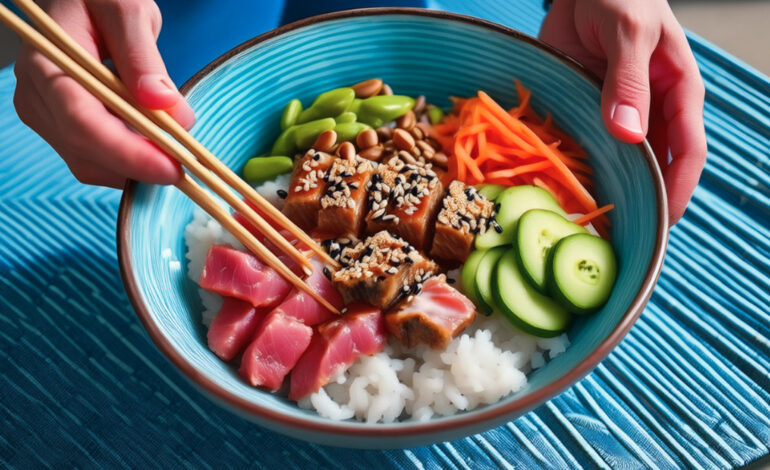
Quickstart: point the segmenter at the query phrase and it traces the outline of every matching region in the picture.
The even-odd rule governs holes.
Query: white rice
[[[486,317],[479,315],[472,325],[456,338],[442,352],[422,346],[408,350],[392,337],[382,353],[360,358],[319,391],[300,401],[298,406],[314,410],[320,415],[333,420],[355,419],[372,423],[410,419],[425,421],[436,415],[446,416],[496,402],[508,395],[522,389],[527,383],[526,375],[565,351],[570,342],[565,334],[555,338],[539,339],[519,331],[503,318],[496,315]],[[197,283],[209,248],[213,244],[226,244],[242,249],[241,244],[197,207],[193,219],[185,229],[189,277]],[[222,296],[199,289],[203,306],[202,323],[208,327],[222,304]],[[256,188],[262,195],[278,205],[283,203],[276,195],[276,190],[288,188],[289,175],[267,183]],[[459,270],[448,273],[448,278],[459,279]]]

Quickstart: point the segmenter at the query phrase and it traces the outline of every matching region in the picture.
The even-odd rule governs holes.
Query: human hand
[[[108,111],[102,103],[32,47],[23,45],[15,69],[17,81],[14,103],[20,119],[45,139],[62,157],[75,177],[82,183],[122,188],[127,178],[149,183],[170,184],[181,178],[181,170],[175,162],[152,143],[128,128],[123,121]],[[188,129],[194,124],[194,113],[170,80],[155,43],[161,27],[161,12],[152,0],[48,0],[40,3],[47,13],[83,47],[100,60],[111,58],[121,78],[137,101],[148,108],[167,110],[174,119]]]
[[[672,226],[682,217],[705,164],[707,149],[703,119],[704,87],[694,58],[682,29],[665,0],[632,1],[626,0],[555,0],[540,30],[540,39],[563,51],[604,79],[602,94],[602,113],[605,124],[610,133],[622,142],[637,143],[648,137],[663,172],[668,196],[669,222]]]

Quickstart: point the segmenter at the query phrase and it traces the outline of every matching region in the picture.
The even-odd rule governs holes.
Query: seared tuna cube
[[[367,217],[367,232],[372,233],[382,230],[387,230],[400,236],[415,247],[421,250],[429,248],[427,244],[431,237],[433,229],[432,222],[438,209],[443,190],[440,180],[429,164],[408,164],[395,157],[386,164],[380,165],[370,187],[370,211]]]
[[[356,157],[350,160],[337,158],[326,176],[328,186],[320,202],[321,206],[318,216],[318,232],[330,237],[357,237],[362,230],[363,220],[366,213],[367,189],[373,171],[371,163],[367,160]]]
[[[445,349],[451,340],[461,333],[475,319],[476,313],[475,305],[466,297],[447,283],[443,275],[437,277],[433,277],[424,283],[420,292],[409,297],[400,303],[395,310],[385,315],[387,330],[409,348],[414,347],[420,344],[425,344],[435,349]]]
[[[439,269],[433,261],[426,258],[404,240],[382,231],[353,246],[342,250],[340,258],[343,267],[332,275],[332,282],[342,296],[346,304],[355,301],[361,301],[385,309],[397,300],[410,294],[417,284],[428,278]]]
[[[283,213],[291,220],[306,232],[314,230],[318,224],[318,215],[321,208],[321,200],[326,191],[327,184],[324,178],[336,158],[326,153],[310,150],[296,164],[291,177],[289,191],[283,207]]]
[[[436,222],[432,248],[429,254],[433,257],[445,261],[455,261],[464,262],[471,253],[474,239],[477,234],[484,233],[487,229],[496,225],[494,218],[494,203],[483,196],[474,188],[459,181],[452,181],[444,198]]]

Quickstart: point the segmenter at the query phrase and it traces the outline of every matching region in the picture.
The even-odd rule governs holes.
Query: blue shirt
[[[383,6],[427,7],[427,0],[327,0],[323,1],[301,0],[156,0],[163,14],[163,25],[158,44],[172,79],[180,85],[196,72],[228,50],[243,42],[280,25],[313,15],[346,9]]]

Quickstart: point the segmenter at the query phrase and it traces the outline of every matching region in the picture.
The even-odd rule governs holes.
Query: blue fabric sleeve
[[[382,6],[403,7],[427,7],[427,0],[333,0],[327,1],[293,0],[157,0],[163,16],[163,25],[158,44],[172,79],[179,85],[207,64],[228,50],[247,40],[282,24],[318,14],[347,9]]]

